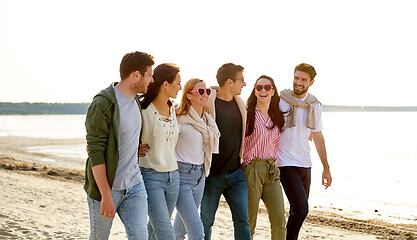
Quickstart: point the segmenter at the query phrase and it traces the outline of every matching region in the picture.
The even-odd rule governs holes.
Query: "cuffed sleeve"
[[[85,124],[87,133],[86,137],[88,154],[91,166],[92,167],[97,165],[104,164],[106,163],[105,151],[106,152],[108,144],[109,130],[109,126],[112,120],[111,118],[110,109],[111,105],[106,107],[99,103],[99,101],[93,101],[89,107],[87,113],[86,121]]]

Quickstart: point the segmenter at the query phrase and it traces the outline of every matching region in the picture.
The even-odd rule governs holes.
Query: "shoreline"
[[[362,239],[417,239],[417,224],[395,224],[387,223],[377,219],[363,220],[347,214],[340,214],[325,208],[312,208],[300,233],[300,239],[314,239],[318,238],[335,239],[350,239],[359,237]],[[49,186],[64,184],[72,184],[72,188],[76,187],[79,192],[80,196],[74,196],[78,203],[85,201],[85,195],[82,189],[82,184],[84,180],[84,171],[74,169],[62,168],[50,165],[19,160],[9,156],[0,155],[0,171],[5,175],[14,175],[21,179],[30,178],[46,182],[46,185],[35,186],[31,186],[35,192],[41,192],[49,189]],[[230,210],[222,198],[213,232],[220,232],[222,237],[227,235],[225,232],[233,234],[233,229],[231,221]],[[258,239],[267,239],[269,235],[269,223],[266,210],[261,203],[256,235]],[[83,227],[88,235],[88,211],[83,212],[83,218],[87,225]],[[0,215],[1,222],[7,222],[9,212],[1,212]],[[6,203],[3,211],[13,211],[13,208]],[[66,199],[68,194],[67,192],[63,192],[62,198]],[[124,236],[124,230],[122,227],[120,231],[120,236]],[[6,236],[4,231],[0,231],[0,236]],[[86,203],[84,204],[83,208],[87,209]],[[63,204],[56,202],[56,206]],[[231,226],[224,227],[227,223]],[[59,208],[65,208],[65,204]],[[288,206],[286,206],[288,213]]]

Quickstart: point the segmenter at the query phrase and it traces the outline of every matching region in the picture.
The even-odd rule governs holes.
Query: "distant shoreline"
[[[417,111],[417,106],[365,106],[347,106],[327,105],[323,105],[323,112],[406,112]]]
[[[61,115],[70,114],[86,114],[89,104],[90,103],[30,103],[26,102],[20,103],[0,102],[0,115],[40,115],[63,114]]]
[[[4,102],[0,102],[0,115],[59,115],[82,114],[86,114],[89,104],[90,103],[34,103],[24,102],[20,103]],[[417,106],[352,106],[330,105],[323,105],[323,112],[412,112],[417,111]]]

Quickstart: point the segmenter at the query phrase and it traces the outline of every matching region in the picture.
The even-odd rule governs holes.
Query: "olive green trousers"
[[[267,210],[271,227],[271,240],[282,240],[286,239],[286,224],[284,203],[282,189],[280,182],[280,175],[279,170],[274,163],[275,159],[261,159],[255,158],[247,165],[242,167],[246,178],[248,191],[248,209],[251,238],[254,236],[256,225],[260,199],[262,199]]]

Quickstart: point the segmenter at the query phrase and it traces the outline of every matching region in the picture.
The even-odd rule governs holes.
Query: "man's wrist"
[[[102,199],[107,199],[112,198],[111,191],[106,191],[101,194]]]

